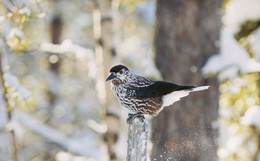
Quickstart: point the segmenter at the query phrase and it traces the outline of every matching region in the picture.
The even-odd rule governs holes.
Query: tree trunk
[[[209,57],[214,54],[218,53],[217,41],[219,40],[219,35],[221,23],[220,20],[220,8],[221,0],[210,1],[202,0],[185,0],[181,1],[177,0],[161,0],[157,2],[155,37],[156,64],[161,72],[164,79],[171,82],[182,85],[210,85],[210,90],[194,93],[178,102],[171,107],[166,107],[158,116],[153,119],[153,145],[152,159],[163,160],[191,161],[195,160],[202,161],[213,161],[217,160],[216,150],[217,152],[217,130],[213,123],[217,121],[218,99],[218,85],[216,80],[210,79],[202,79],[201,68]]]
[[[103,114],[105,117],[107,127],[107,131],[104,136],[104,138],[107,143],[110,160],[119,160],[115,150],[115,145],[118,140],[118,136],[120,129],[120,122],[118,114],[118,104],[113,94],[109,83],[104,82],[106,78],[113,63],[113,59],[114,59],[116,55],[115,44],[115,40],[114,42],[115,37],[114,22],[115,8],[113,8],[113,0],[99,0],[95,2],[97,7],[93,14],[95,23],[94,24],[94,36],[97,42],[96,47],[96,55],[99,73],[99,76],[96,87],[98,92],[99,98],[103,106]]]
[[[55,15],[52,20],[50,26],[51,42],[54,44],[60,44],[61,34],[62,36],[63,23],[61,17],[59,15]],[[59,55],[56,55],[58,59],[58,60],[54,62],[50,61],[50,69],[53,73],[54,74],[57,76],[59,75],[59,72],[60,62],[61,64],[60,60]]]

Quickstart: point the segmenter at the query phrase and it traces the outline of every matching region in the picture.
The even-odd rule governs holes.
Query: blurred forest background
[[[217,0],[211,1],[197,0],[46,0],[0,0],[0,84],[1,88],[0,109],[0,161],[90,161],[125,160],[127,144],[127,111],[119,105],[110,89],[109,83],[104,82],[110,68],[116,64],[125,64],[133,72],[155,80],[166,80],[182,85],[211,85],[210,89],[199,93],[193,94],[170,107],[165,108],[157,117],[152,118],[148,117],[150,129],[150,140],[148,147],[151,160],[206,161],[260,161],[260,76],[260,0]]]

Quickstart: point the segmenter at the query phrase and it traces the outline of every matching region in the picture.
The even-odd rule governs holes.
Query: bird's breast
[[[113,85],[112,87],[112,91],[113,90],[115,95],[120,99],[121,98],[126,97],[127,93],[126,90],[127,92],[126,87],[125,89],[122,85],[116,86],[118,85]]]

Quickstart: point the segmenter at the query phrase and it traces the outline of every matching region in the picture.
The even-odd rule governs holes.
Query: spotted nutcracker
[[[106,81],[112,80],[111,86],[114,93],[117,98],[121,104],[123,106],[130,110],[130,111],[134,113],[129,113],[129,117],[127,120],[128,124],[132,118],[136,117],[140,117],[144,118],[143,114],[152,115],[157,115],[165,107],[171,105],[175,102],[181,100],[179,99],[183,97],[188,96],[190,92],[194,92],[208,89],[210,86],[202,86],[198,87],[192,86],[182,86],[167,82],[161,81],[154,81],[135,74],[131,73],[127,67],[123,65],[116,65],[110,69],[110,74]]]

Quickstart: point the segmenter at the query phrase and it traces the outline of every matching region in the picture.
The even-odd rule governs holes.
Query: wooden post
[[[128,142],[127,157],[127,161],[147,161],[148,159],[147,149],[148,135],[148,125],[146,120],[144,118],[143,120],[140,118],[136,117],[130,121],[128,131],[128,139],[127,144]]]

